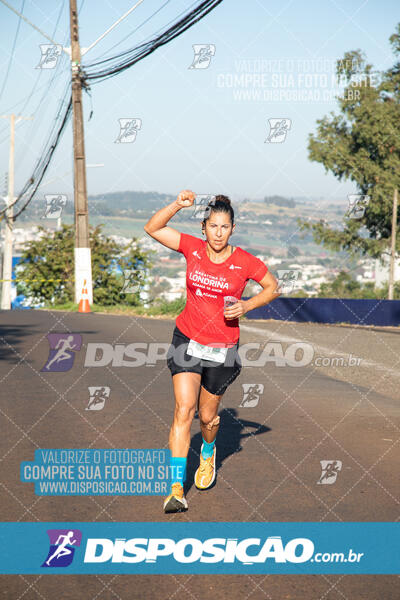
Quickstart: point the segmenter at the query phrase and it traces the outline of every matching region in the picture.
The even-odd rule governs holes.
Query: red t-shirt
[[[224,262],[217,264],[212,262],[209,258],[206,251],[206,241],[188,234],[181,233],[179,251],[186,257],[187,267],[186,277],[187,297],[185,308],[178,316],[176,320],[176,325],[185,335],[201,344],[217,347],[233,347],[239,339],[239,319],[227,320],[223,316],[224,296],[233,296],[240,299],[249,278],[258,282],[266,275],[268,268],[262,261],[240,247],[236,247],[233,252]]]

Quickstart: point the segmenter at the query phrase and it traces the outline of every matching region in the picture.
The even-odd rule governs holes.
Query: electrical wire
[[[15,206],[24,196],[28,197],[25,203],[22,207],[12,218],[14,220],[25,210],[33,198],[50,164],[52,158],[61,138],[63,132],[71,114],[72,104],[72,97],[68,86],[66,94],[60,103],[57,115],[52,126],[52,130],[39,159],[34,169],[33,173],[27,181],[15,200],[6,207],[0,211],[0,221],[5,217],[8,221],[7,210],[11,207]],[[65,106],[68,95],[69,94],[68,104]]]
[[[58,70],[54,69],[54,72],[43,92],[36,107],[32,113],[33,119],[26,134],[26,138],[29,139],[30,146],[35,137],[39,126],[45,114],[45,111],[39,112],[44,102],[48,97],[49,90],[52,89],[55,80],[58,75],[65,73],[67,66],[63,68],[62,60],[67,57],[63,51],[60,63],[59,65],[57,62]],[[43,69],[40,69],[37,77],[30,94],[20,112],[23,113],[34,93],[43,71]],[[58,27],[59,22],[65,6],[65,0],[63,0],[54,28],[52,35],[54,37]],[[17,154],[16,158],[20,164],[22,163],[27,151],[28,145],[26,145]],[[39,118],[35,118],[37,114],[39,114]]]
[[[59,103],[57,113],[49,133],[46,137],[47,141],[31,176],[27,181],[15,200],[4,209],[0,211],[0,222],[4,217],[8,221],[7,212],[8,208],[13,207],[24,197],[28,196],[28,198],[20,210],[12,217],[13,221],[24,211],[32,200],[49,166],[54,153],[57,147],[72,111],[72,101],[70,89],[70,81],[68,81],[62,99]],[[55,29],[57,28],[58,22],[66,0],[64,0]],[[37,108],[38,109],[45,97],[46,93],[44,93]],[[81,10],[86,0],[82,0],[79,12],[79,14]]]
[[[205,0],[194,9],[188,13],[171,27],[165,30],[159,35],[153,38],[148,42],[144,42],[133,48],[117,55],[106,59],[85,65],[81,73],[82,81],[86,82],[99,80],[103,81],[129,68],[141,60],[155,51],[159,47],[168,43],[180,35],[203,18],[224,0]],[[100,66],[100,70],[95,68]]]
[[[129,68],[152,53],[159,47],[166,44],[181,34],[203,18],[224,0],[205,0],[170,27],[149,42],[142,43],[132,49],[110,58],[93,63],[87,68],[104,67],[98,71],[94,70],[88,73],[81,68],[79,72],[83,89],[89,91],[88,81],[103,81]],[[25,210],[33,198],[49,166],[72,111],[72,96],[70,95],[67,107],[62,111],[65,101],[64,97],[55,120],[52,132],[32,175],[28,180],[14,202],[0,212],[0,220],[7,217],[7,209],[16,204],[26,195],[27,199],[18,212],[13,217],[13,221]],[[108,69],[104,66],[111,63]],[[55,128],[58,122],[58,129]],[[121,57],[126,57],[121,61]]]
[[[13,111],[15,107],[24,102],[24,106],[20,109],[19,114],[23,114],[25,110],[31,99],[35,93],[36,88],[38,84],[43,71],[44,70],[40,69],[32,88],[29,94],[20,101],[5,111],[6,112]],[[54,81],[55,77],[61,73],[55,71],[50,81],[44,84],[45,91],[43,93],[40,101],[36,108],[32,114],[34,118],[48,92]],[[65,4],[65,0],[63,0],[53,32],[52,37],[55,35],[62,13]],[[34,119],[29,131],[30,135],[38,121]],[[8,139],[8,133],[0,140],[0,144],[1,144]],[[5,129],[1,130],[1,134],[5,132]],[[39,90],[43,88],[39,88]],[[31,134],[29,137],[31,138]]]
[[[121,44],[135,33],[144,25],[149,21],[157,14],[168,4],[172,1],[170,0],[166,0],[163,5],[159,8],[141,23],[121,40],[115,44],[110,48],[102,54],[97,57],[96,61],[105,56],[109,54],[110,52]],[[183,12],[179,14],[183,14],[184,10]]]
[[[66,65],[64,69],[62,64],[58,64],[58,70],[54,69],[54,73],[50,81],[45,83],[36,90],[37,85],[44,69],[41,69],[33,86],[30,93],[22,98],[21,100],[3,112],[7,113],[13,111],[15,107],[25,102],[22,108],[20,109],[19,114],[24,113],[27,106],[34,95],[38,92],[44,89],[41,97],[37,105],[32,114],[35,117],[48,95],[48,91],[53,87],[55,80],[66,72],[70,65]],[[52,35],[53,38],[56,33],[61,16],[64,9],[65,3],[66,0],[63,0]],[[29,138],[31,142],[33,132],[37,127],[40,120],[34,118],[31,126],[29,130]],[[79,15],[86,0],[82,0],[80,8],[77,10]],[[0,145],[9,138],[7,133],[6,136],[0,140]],[[68,57],[63,51],[60,63]],[[64,48],[68,42],[69,33],[67,33],[64,44]],[[1,133],[5,132],[6,128]],[[44,112],[40,114],[43,116]]]
[[[2,96],[7,82],[10,70],[13,59],[17,40],[20,28],[21,22],[21,17],[19,17],[16,31],[13,44],[7,69],[3,83],[0,93],[0,100]],[[20,12],[23,13],[25,4],[25,0],[23,0],[21,10]]]

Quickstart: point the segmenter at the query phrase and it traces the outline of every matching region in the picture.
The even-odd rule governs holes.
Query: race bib
[[[224,363],[226,357],[228,348],[216,348],[200,344],[191,338],[187,348],[187,354],[199,358],[212,361]]]

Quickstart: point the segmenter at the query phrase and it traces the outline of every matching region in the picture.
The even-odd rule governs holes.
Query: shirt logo
[[[195,251],[192,252],[193,255],[199,259],[201,259],[201,257],[198,253],[196,249]]]
[[[201,288],[197,288],[196,291],[196,295],[199,296],[203,296],[203,294],[200,289]]]
[[[229,267],[229,269],[234,270],[236,267],[236,269],[240,269],[243,267],[239,266],[238,266],[231,264]]]

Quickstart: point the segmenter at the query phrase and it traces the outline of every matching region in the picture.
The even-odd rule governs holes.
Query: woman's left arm
[[[225,310],[224,315],[227,320],[235,319],[243,315],[249,311],[265,305],[269,303],[282,294],[278,290],[278,280],[268,271],[259,283],[263,287],[262,291],[247,300],[240,300],[236,303]]]

